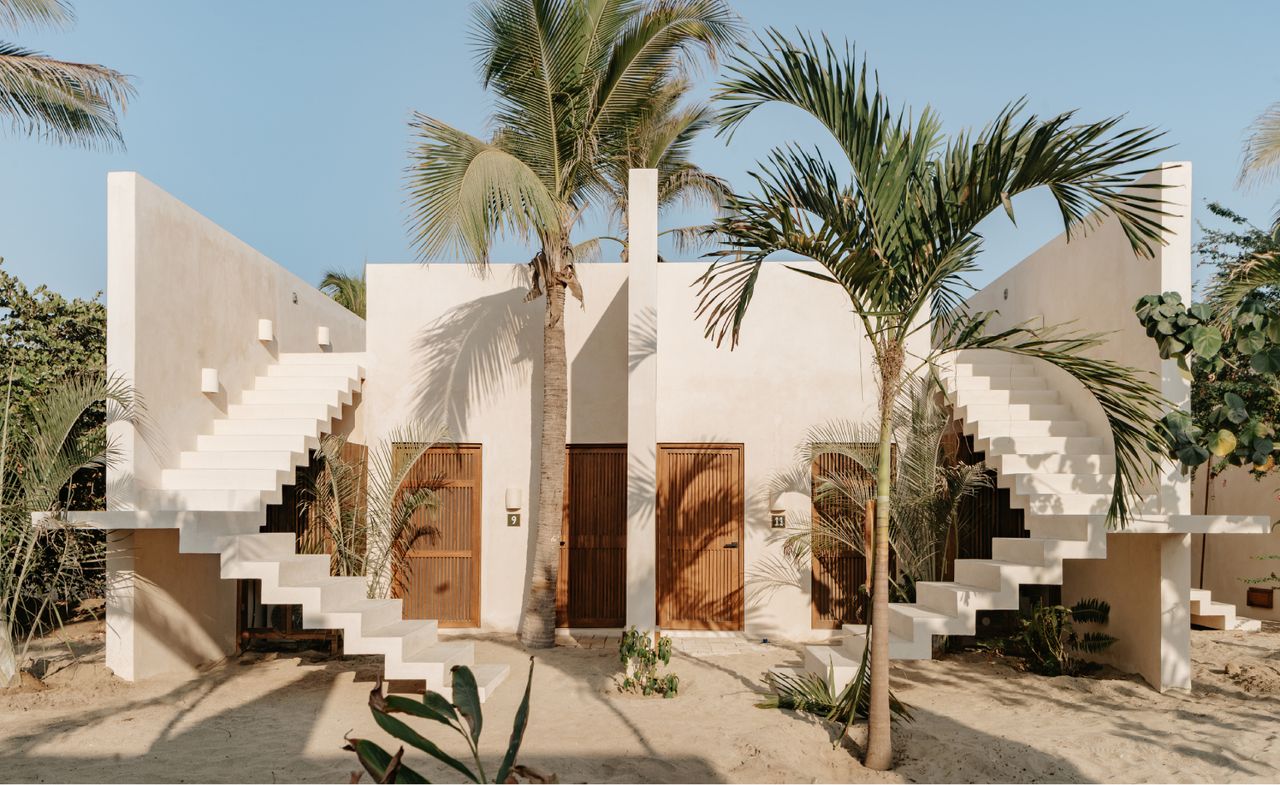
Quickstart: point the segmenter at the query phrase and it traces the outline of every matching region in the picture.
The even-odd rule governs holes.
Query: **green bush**
[[[1078,675],[1096,667],[1081,656],[1102,652],[1115,643],[1117,639],[1098,631],[1079,632],[1074,625],[1081,624],[1107,625],[1110,609],[1109,604],[1099,599],[1083,599],[1070,608],[1059,605],[1048,606],[1038,602],[1028,618],[1023,620],[1021,641],[1023,652],[1031,669],[1044,675]]]
[[[646,696],[661,695],[665,698],[675,697],[678,692],[679,678],[675,673],[658,674],[658,665],[670,665],[672,646],[670,638],[658,637],[656,647],[650,634],[638,630],[633,626],[624,633],[619,648],[619,659],[625,671],[619,685],[621,691],[638,692]]]

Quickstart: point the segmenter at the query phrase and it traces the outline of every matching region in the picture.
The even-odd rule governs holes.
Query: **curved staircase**
[[[181,553],[219,553],[222,578],[260,580],[262,603],[302,605],[303,625],[311,629],[342,629],[344,654],[382,654],[388,679],[425,681],[427,688],[449,697],[452,665],[471,666],[483,700],[507,677],[507,665],[475,665],[472,642],[440,640],[435,620],[403,620],[401,599],[368,599],[366,578],[329,576],[330,556],[298,554],[292,533],[259,533],[268,505],[280,502],[283,486],[294,482],[297,468],[308,463],[309,455],[362,386],[365,359],[363,354],[302,353],[282,355],[243,393],[241,403],[228,406],[227,416],[213,422],[211,432],[198,436],[195,449],[181,454],[179,467],[162,471],[160,488],[141,491],[140,511],[72,513],[69,520],[106,529],[178,528]]]
[[[957,559],[954,581],[916,583],[916,602],[889,604],[889,658],[898,660],[931,659],[934,635],[974,635],[977,628],[976,613],[980,610],[1016,610],[1019,606],[1019,587],[1024,584],[1061,585],[1065,559],[1106,559],[1106,516],[1114,480],[1115,462],[1109,438],[1091,431],[1030,361],[1002,351],[960,351],[944,380],[955,414],[997,475],[999,487],[1009,488],[1011,505],[1023,509],[1028,538],[992,538],[992,559]],[[866,643],[867,625],[843,625],[844,639],[839,645],[812,645],[805,648],[805,669],[824,678],[830,673],[838,691],[856,675]],[[1200,516],[1168,515],[1138,510],[1129,531],[1175,531]],[[1266,520],[1241,516],[1226,524],[1265,527]],[[1152,498],[1146,506],[1157,509],[1158,499]],[[1224,523],[1223,516],[1213,516],[1213,522]]]

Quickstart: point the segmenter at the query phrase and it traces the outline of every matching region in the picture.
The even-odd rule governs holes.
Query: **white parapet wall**
[[[282,352],[364,351],[364,323],[360,318],[135,172],[115,172],[108,175],[107,363],[110,371],[128,378],[146,406],[146,428],[140,431],[125,423],[112,424],[109,435],[120,450],[120,461],[108,471],[108,505],[115,510],[137,509],[146,489],[158,489],[161,470],[176,467],[180,451],[194,449],[197,436],[239,399],[241,391]],[[220,580],[217,555],[179,554],[177,531],[115,530],[108,533],[107,665],[123,678],[138,679],[165,672],[191,671],[196,664],[225,655],[235,649],[235,582]],[[201,383],[211,381],[216,370],[218,390],[204,393]],[[320,327],[328,328],[330,346],[318,345]]]

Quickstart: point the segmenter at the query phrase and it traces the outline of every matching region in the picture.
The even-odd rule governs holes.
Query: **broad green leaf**
[[[1254,330],[1242,331],[1238,336],[1236,342],[1236,350],[1242,354],[1253,354],[1263,350],[1266,345],[1266,336],[1262,332]]]
[[[1225,409],[1225,416],[1234,424],[1239,425],[1248,420],[1249,416],[1245,403],[1239,395],[1231,392],[1224,393],[1223,401]]]
[[[1280,346],[1273,346],[1265,350],[1259,351],[1253,355],[1250,361],[1250,366],[1256,373],[1267,375],[1275,375],[1280,372]]]
[[[1234,451],[1237,443],[1236,437],[1230,430],[1222,429],[1210,436],[1207,446],[1210,452],[1217,457],[1225,457]]]
[[[386,696],[385,702],[390,713],[404,713],[423,718],[434,720],[454,728],[458,728],[455,721],[456,715],[452,713],[452,706],[449,714],[442,713],[437,706],[428,704],[400,696]]]
[[[1210,455],[1209,451],[1197,444],[1189,444],[1179,448],[1176,452],[1176,456],[1183,465],[1190,467],[1198,466],[1204,463],[1209,459]]]
[[[467,721],[473,742],[478,745],[483,723],[483,718],[476,680],[470,668],[466,666],[455,666],[452,670],[452,684],[454,704]]]
[[[1195,353],[1203,358],[1215,357],[1221,348],[1223,341],[1222,335],[1218,328],[1198,326],[1191,329],[1191,346]]]
[[[1212,321],[1212,311],[1208,305],[1204,303],[1196,303],[1188,308],[1188,313],[1198,321],[1207,323]]]
[[[522,742],[528,719],[530,695],[534,665],[533,657],[530,657],[530,666],[526,686],[522,700],[517,710],[514,720],[508,747],[496,776],[496,782],[505,782],[516,760]]]
[[[479,782],[478,776],[467,766],[443,751],[436,745],[418,733],[402,721],[386,713],[373,709],[373,714],[376,722],[382,729],[394,737],[424,752],[463,774],[472,782]]]

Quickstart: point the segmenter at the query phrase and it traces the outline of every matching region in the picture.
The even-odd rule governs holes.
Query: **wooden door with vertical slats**
[[[816,629],[840,629],[845,623],[863,623],[867,620],[865,587],[868,578],[867,561],[864,555],[843,542],[814,533],[811,540],[812,568],[811,605],[812,609],[811,628]],[[843,493],[832,490],[819,493],[819,485],[825,482],[848,488],[848,481],[865,479],[870,495],[874,495],[874,478],[851,456],[838,453],[821,453],[816,455],[812,467],[812,518],[849,531],[864,522],[865,512]],[[858,445],[869,450],[875,445]]]
[[[404,618],[409,619],[436,619],[441,627],[480,627],[480,608],[482,477],[481,449],[479,444],[429,448],[415,464],[406,483],[406,491],[429,487],[440,495],[440,505],[432,510],[421,509],[413,514],[411,539],[402,546],[407,548],[404,573],[396,579],[396,594],[404,599]]]
[[[743,449],[741,445],[685,444],[661,444],[657,450],[657,623],[662,628],[742,630],[744,598],[743,543],[744,536]]]
[[[557,592],[557,624],[562,627],[581,628],[608,628],[624,626],[626,609],[626,534],[627,522],[626,445],[568,445],[566,451],[565,495]]]

